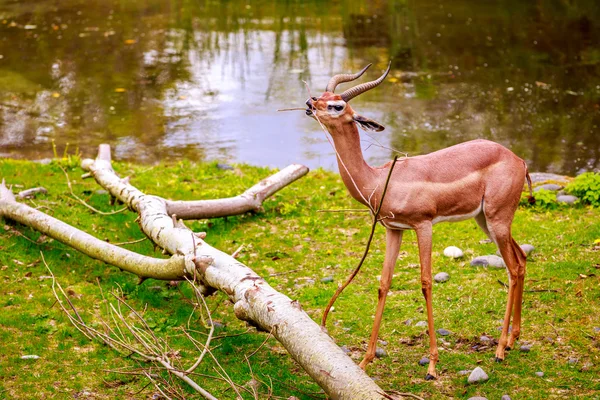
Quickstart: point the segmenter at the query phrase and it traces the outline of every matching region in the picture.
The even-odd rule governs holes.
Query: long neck
[[[356,124],[352,124],[336,125],[329,128],[337,153],[338,168],[343,181],[353,198],[366,205],[366,200],[374,189],[376,172],[365,162],[360,144],[360,138]]]

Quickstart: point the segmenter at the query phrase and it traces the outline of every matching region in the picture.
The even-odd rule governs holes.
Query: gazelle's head
[[[335,94],[334,91],[337,85],[344,82],[348,82],[358,78],[372,65],[369,64],[359,72],[355,74],[341,74],[333,76],[330,80],[323,94],[319,98],[315,97],[309,98],[306,102],[307,107],[306,115],[319,120],[330,132],[337,131],[344,128],[344,125],[356,123],[363,129],[367,131],[381,131],[385,128],[380,124],[368,118],[356,114],[348,103],[353,98],[379,85],[385,78],[389,72],[391,64],[380,78],[376,80],[358,85],[347,90],[340,94]]]

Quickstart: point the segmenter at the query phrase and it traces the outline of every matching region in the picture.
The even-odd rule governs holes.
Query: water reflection
[[[531,169],[568,173],[600,168],[600,25],[600,6],[591,1],[567,3],[541,0],[533,4],[516,1],[495,2],[439,1],[358,1],[336,2],[304,1],[117,1],[0,1],[0,154],[15,157],[40,158],[51,156],[53,139],[61,150],[68,142],[90,156],[99,142],[110,142],[119,158],[147,162],[185,157],[195,160],[225,160],[280,167],[292,162],[335,169],[334,153],[316,123],[301,112],[277,113],[276,108],[300,106],[308,95],[304,80],[315,94],[321,91],[331,74],[357,69],[369,62],[376,64],[368,76],[376,76],[392,58],[394,70],[383,86],[352,101],[356,110],[388,126],[378,137],[363,136],[369,162],[380,163],[392,157],[390,147],[416,155],[482,136],[503,143],[528,160]]]

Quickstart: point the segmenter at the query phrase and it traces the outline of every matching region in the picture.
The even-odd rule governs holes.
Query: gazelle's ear
[[[378,132],[382,131],[386,128],[385,127],[375,121],[357,114],[354,114],[353,117],[354,121],[364,130],[367,131],[371,131]]]

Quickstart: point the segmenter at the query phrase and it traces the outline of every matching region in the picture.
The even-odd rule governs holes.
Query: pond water
[[[317,123],[300,112],[276,112],[278,108],[301,107],[308,96],[304,80],[313,93],[320,93],[333,73],[357,71],[369,62],[374,64],[365,79],[375,79],[392,59],[392,71],[385,84],[353,100],[354,110],[387,126],[385,132],[362,136],[366,159],[374,165],[392,159],[394,149],[415,156],[475,138],[487,138],[505,144],[528,162],[531,170],[571,174],[600,168],[600,3],[596,1],[476,1],[455,0],[323,1],[79,0],[0,0],[0,156],[37,159],[53,156],[53,142],[58,153],[78,149],[86,156],[94,156],[97,144],[110,142],[118,159],[149,163],[181,158],[245,163],[281,167],[293,162],[335,170],[335,154]]]

